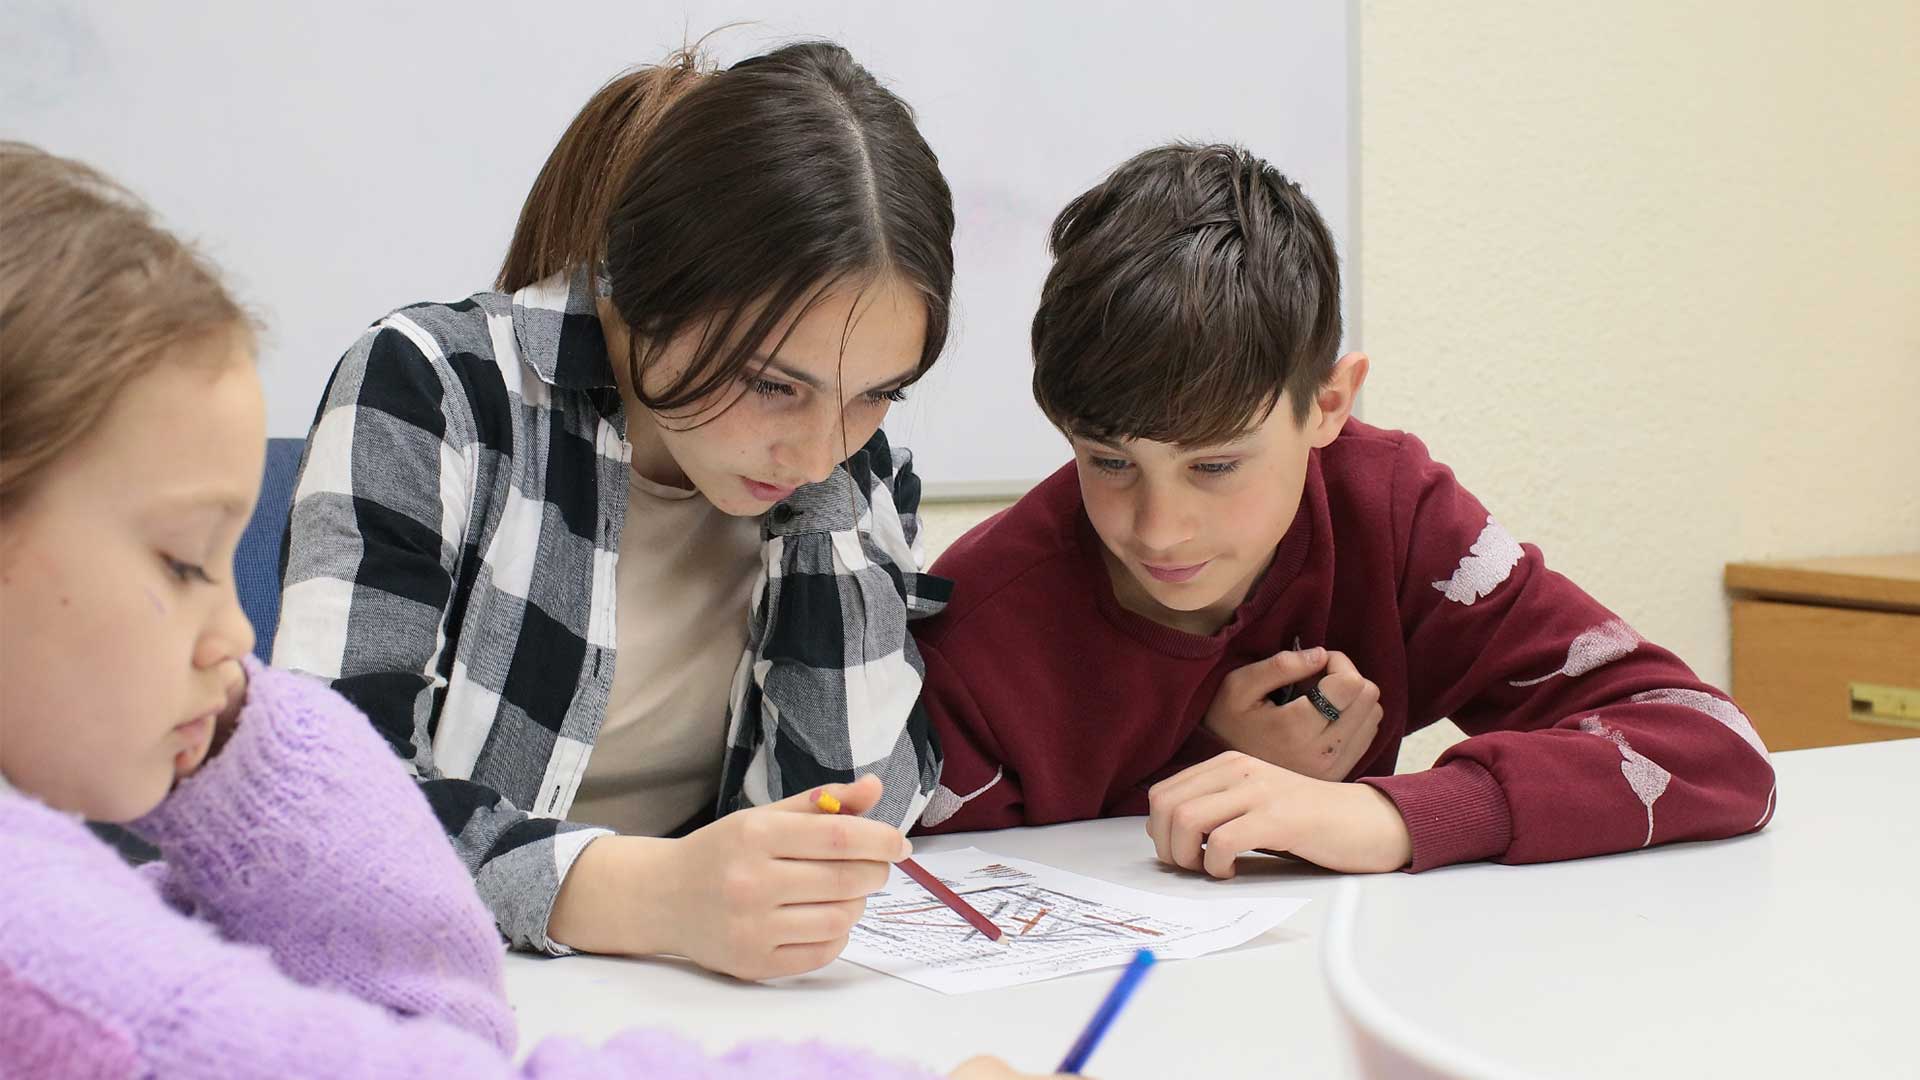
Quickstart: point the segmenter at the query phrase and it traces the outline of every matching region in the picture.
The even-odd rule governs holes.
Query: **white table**
[[[1541,867],[1478,865],[1364,880],[1357,933],[1360,971],[1394,1010],[1522,1073],[1550,1076],[1920,1076],[1920,1052],[1907,1025],[1920,1019],[1920,739],[1776,754],[1780,805],[1774,822],[1759,835]],[[1053,1067],[1117,972],[1109,970],[999,991],[949,997],[842,962],[772,987],[741,984],[677,962],[576,957],[552,961],[517,955],[508,959],[507,989],[520,1014],[523,1049],[557,1032],[598,1040],[627,1026],[668,1026],[718,1048],[752,1035],[843,1040],[946,1069],[974,1052],[993,1052],[1035,1072]],[[1333,1077],[1355,1075],[1319,966],[1319,935],[1338,876],[1278,859],[1243,860],[1240,879],[1220,884],[1158,867],[1139,818],[916,840],[920,852],[972,845],[1147,889],[1186,896],[1306,896],[1316,901],[1279,928],[1234,951],[1158,966],[1089,1064],[1092,1074],[1115,1080],[1183,1075]]]

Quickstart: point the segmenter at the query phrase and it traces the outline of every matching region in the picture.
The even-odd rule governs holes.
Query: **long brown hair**
[[[88,166],[20,142],[0,141],[0,434],[0,516],[19,507],[51,462],[94,430],[123,387],[157,363],[231,354],[223,350],[194,350],[191,346],[221,331],[251,332],[247,317],[226,291],[213,267],[185,243],[155,223],[149,210],[132,194]]]
[[[604,269],[611,303],[633,332],[632,383],[644,406],[666,414],[685,411],[741,379],[761,345],[782,324],[834,289],[892,277],[914,289],[926,304],[927,328],[916,379],[933,365],[948,338],[953,273],[951,192],[908,107],[837,44],[807,41],[708,71],[692,50],[679,51],[663,64],[625,74],[600,89],[569,125],[531,190],[496,285],[507,292],[562,272]],[[692,327],[704,328],[695,356],[673,383],[649,395],[642,376],[657,346]]]

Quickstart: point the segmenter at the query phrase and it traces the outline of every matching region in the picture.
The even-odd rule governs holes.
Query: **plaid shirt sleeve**
[[[823,783],[850,781],[871,771],[883,780],[883,799],[867,816],[909,829],[925,808],[939,778],[940,753],[920,692],[926,669],[907,625],[944,608],[951,583],[921,572],[917,509],[921,492],[907,450],[891,448],[882,431],[823,482],[800,489],[766,515],[762,567],[749,614],[749,639],[729,697],[727,754],[717,812],[770,803]]]
[[[487,785],[444,775],[435,760],[433,733],[448,689],[454,654],[449,640],[450,608],[471,589],[478,559],[466,543],[476,515],[476,465],[483,451],[478,409],[433,338],[398,314],[372,327],[338,364],[308,438],[283,555],[283,604],[273,664],[320,677],[365,713],[411,770],[506,937],[516,946],[560,954],[570,951],[546,937],[546,924],[561,882],[581,848],[607,831],[530,814]]]

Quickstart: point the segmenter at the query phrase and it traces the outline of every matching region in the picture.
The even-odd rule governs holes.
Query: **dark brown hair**
[[[1332,238],[1310,199],[1273,167],[1239,147],[1174,143],[1138,154],[1063,209],[1049,234],[1053,260],[1033,324],[1034,396],[1045,415],[1064,432],[1107,441],[1136,438],[1193,447],[1226,441],[1265,419],[1285,393],[1297,423],[1305,420],[1314,394],[1332,371],[1341,336],[1338,265]]]
[[[601,89],[570,125],[532,188],[497,284],[510,291],[559,272],[604,265],[612,304],[634,333],[631,379],[643,405],[666,414],[686,410],[739,380],[774,329],[834,289],[892,277],[918,292],[926,303],[927,329],[915,380],[933,365],[947,338],[953,273],[951,192],[908,107],[836,44],[807,41],[747,59],[723,71],[706,71],[690,49],[663,64],[623,75]],[[694,357],[674,383],[649,396],[641,376],[658,346],[693,326],[705,329]]]
[[[160,226],[137,198],[90,167],[19,142],[0,141],[0,515],[16,509],[32,492],[40,476],[61,454],[93,432],[126,385],[159,363],[222,359],[230,352],[192,347],[220,332],[252,333],[250,323],[205,258]]]

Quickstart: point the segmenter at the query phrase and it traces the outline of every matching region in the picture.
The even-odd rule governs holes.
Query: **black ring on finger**
[[[1332,704],[1330,700],[1316,686],[1309,688],[1304,695],[1330,723],[1337,722],[1342,714],[1340,709]]]

